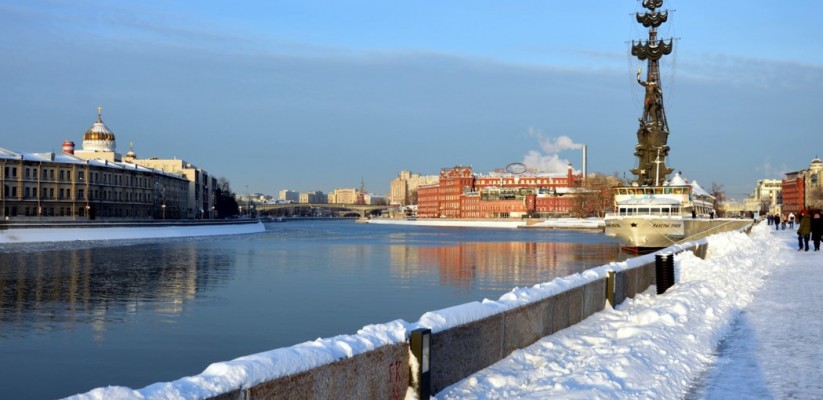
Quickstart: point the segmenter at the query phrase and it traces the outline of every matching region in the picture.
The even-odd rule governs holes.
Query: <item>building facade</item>
[[[389,200],[392,205],[407,206],[405,205],[417,204],[416,195],[419,187],[429,185],[437,184],[439,181],[439,176],[435,175],[421,175],[404,170],[399,173],[397,178],[393,179],[390,183],[390,198]]]
[[[823,208],[823,161],[816,157],[811,162],[807,169],[787,173],[782,181],[782,198],[783,202],[782,213],[787,214],[791,213],[798,214],[802,209],[809,208],[815,208],[819,209]]]
[[[301,193],[299,198],[299,202],[303,204],[325,204],[328,202],[328,198],[326,194],[321,191],[309,191],[311,192]]]
[[[782,180],[776,179],[762,179],[757,181],[756,185],[752,193],[744,202],[743,211],[763,213],[780,213],[780,205],[782,197]]]
[[[328,204],[354,204],[357,202],[359,191],[355,188],[337,188],[328,195]]]
[[[469,218],[473,219],[539,217],[569,214],[574,204],[574,199],[582,180],[582,174],[574,174],[570,164],[565,175],[537,173],[518,174],[496,173],[484,176],[475,175],[471,167],[459,166],[441,170],[439,184],[421,186],[418,190],[418,203],[417,216],[423,218]]]
[[[278,192],[278,200],[285,201],[290,201],[295,203],[299,202],[300,198],[300,196],[299,192],[294,191],[287,189],[285,189]]]
[[[83,134],[83,149],[75,151],[73,141],[64,141],[62,153],[19,153],[0,148],[0,164],[3,189],[0,209],[3,219],[59,218],[66,219],[153,219],[204,218],[213,207],[215,180],[205,172],[181,160],[139,160],[131,149],[123,158],[116,150],[116,136],[102,121],[99,107],[97,121]],[[162,161],[167,161],[164,167],[157,168]]]

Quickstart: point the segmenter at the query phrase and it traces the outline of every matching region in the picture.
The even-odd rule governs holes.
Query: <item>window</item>
[[[25,168],[25,178],[29,178],[30,176],[30,170],[29,168]]]
[[[65,171],[61,170],[59,172],[59,180],[62,181],[64,180],[64,172]],[[61,213],[62,215],[62,210]]]
[[[78,172],[77,176],[79,181],[83,181],[84,179],[84,171],[78,171]]]
[[[12,169],[12,175],[13,177],[17,177],[17,169],[18,168],[14,167]],[[13,207],[14,213],[16,216],[16,207]]]

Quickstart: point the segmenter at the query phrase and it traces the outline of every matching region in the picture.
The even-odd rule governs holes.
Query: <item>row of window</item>
[[[89,174],[89,181],[95,183],[101,183],[101,177],[103,184],[108,184],[142,188],[150,188],[155,181],[149,177],[137,176],[126,174],[126,175],[107,173],[102,173],[91,171]],[[59,170],[53,169],[41,168],[40,179],[55,181],[55,171],[57,171],[57,181],[69,181],[71,172],[72,171],[60,169]],[[4,178],[17,178],[17,167],[11,166],[4,166]],[[24,178],[29,179],[38,177],[38,169],[26,167],[24,170]],[[77,181],[85,181],[85,171],[77,171]]]
[[[33,217],[39,216],[44,217],[84,217],[90,213],[90,209],[88,209],[84,206],[74,208],[70,207],[25,207],[9,206],[4,208],[4,215],[14,217],[21,215]],[[105,208],[101,211],[97,212],[97,216],[124,217],[148,217],[152,215],[153,209],[143,207],[138,209],[122,208]],[[74,209],[74,214],[71,213]]]
[[[76,200],[94,200],[100,199],[110,201],[150,202],[154,200],[152,193],[148,192],[128,192],[105,190],[89,190],[87,199],[85,189],[78,189]],[[42,188],[40,194],[40,199],[49,200],[57,199],[62,200],[72,200],[72,190],[68,188],[60,188],[56,190],[53,188]],[[17,186],[4,185],[4,198],[17,198],[18,194],[18,190]],[[22,198],[25,199],[37,198],[37,189],[33,188],[25,187],[22,193]],[[166,198],[171,203],[176,203],[176,200],[170,196]]]

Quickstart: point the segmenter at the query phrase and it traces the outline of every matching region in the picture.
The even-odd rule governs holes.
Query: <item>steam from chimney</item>
[[[542,132],[530,127],[528,134],[532,137],[536,137],[540,146],[540,150],[531,150],[524,156],[523,163],[530,169],[535,169],[542,172],[555,173],[565,173],[570,162],[565,159],[561,159],[558,154],[562,151],[569,150],[577,150],[583,148],[584,145],[576,143],[567,136],[561,136],[554,138],[544,136]]]

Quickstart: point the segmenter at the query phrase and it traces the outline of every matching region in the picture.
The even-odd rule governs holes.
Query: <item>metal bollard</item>
[[[655,268],[656,278],[657,294],[663,294],[670,287],[674,285],[674,269],[673,254],[669,253],[664,253],[655,255]]]
[[[431,394],[430,351],[431,329],[420,328],[411,332],[410,337],[410,349],[417,361],[418,371],[412,371],[412,375],[416,375],[420,378],[417,382],[416,391],[420,400],[428,400]]]

